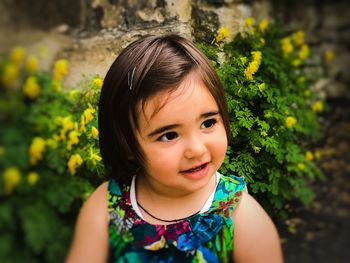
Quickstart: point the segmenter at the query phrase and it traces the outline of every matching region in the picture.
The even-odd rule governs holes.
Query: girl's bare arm
[[[242,263],[248,262],[251,263],[279,263],[283,262],[282,250],[278,233],[274,224],[268,215],[255,199],[247,193],[243,192],[242,198],[239,204],[233,212],[232,217],[234,224],[234,256],[235,262]]]
[[[107,261],[108,253],[108,227],[107,204],[107,183],[102,183],[89,198],[80,210],[76,225],[72,244],[70,250],[66,259],[66,263],[87,263],[92,262],[96,263],[101,262],[105,263]]]

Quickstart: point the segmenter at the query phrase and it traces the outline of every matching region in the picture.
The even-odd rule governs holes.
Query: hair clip
[[[131,75],[131,79],[130,76],[130,70],[128,73],[128,77],[127,82],[128,80],[128,86],[131,91],[132,89],[132,84],[134,83],[132,83],[136,67],[134,67]]]

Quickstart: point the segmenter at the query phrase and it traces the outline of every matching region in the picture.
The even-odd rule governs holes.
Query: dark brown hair
[[[105,77],[100,97],[98,118],[99,130],[99,139],[101,154],[109,177],[114,178],[120,183],[128,183],[136,172],[144,167],[145,159],[136,137],[135,130],[138,126],[138,106],[140,102],[143,106],[146,101],[159,92],[171,89],[176,89],[184,78],[191,72],[195,70],[216,101],[225,126],[227,136],[229,141],[230,135],[226,99],[222,85],[216,73],[205,56],[199,51],[191,41],[175,34],[164,36],[147,36],[132,43],[123,50],[111,66]]]

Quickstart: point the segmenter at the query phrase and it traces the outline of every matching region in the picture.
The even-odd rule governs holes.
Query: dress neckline
[[[137,203],[136,194],[136,175],[134,175],[131,182],[130,189],[130,198],[131,206],[134,211],[138,217],[145,221],[146,221],[143,216]],[[216,171],[215,177],[216,175],[216,184],[212,192],[206,201],[202,208],[198,214],[201,214],[206,212],[210,209],[211,205],[212,205],[216,190],[220,180],[221,174],[217,172]]]

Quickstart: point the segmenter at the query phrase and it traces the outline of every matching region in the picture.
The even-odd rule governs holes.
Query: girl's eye
[[[178,136],[176,132],[169,132],[167,133],[166,133],[157,139],[159,141],[168,142],[173,140],[177,138]]]
[[[201,128],[206,129],[213,127],[217,122],[217,120],[215,119],[209,119],[205,121],[204,121],[201,126]]]

